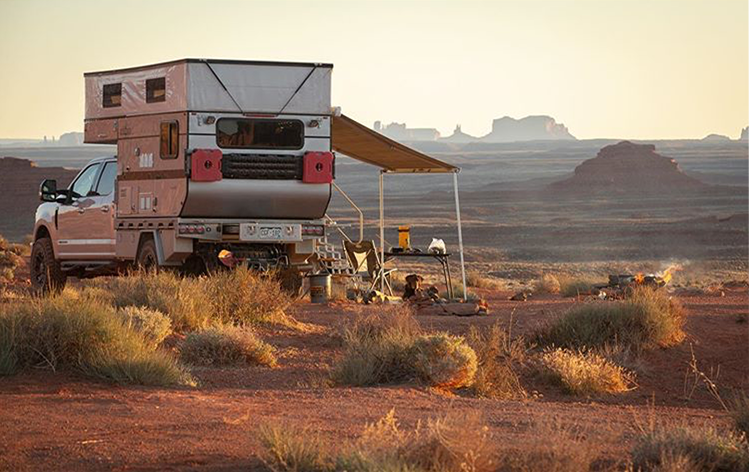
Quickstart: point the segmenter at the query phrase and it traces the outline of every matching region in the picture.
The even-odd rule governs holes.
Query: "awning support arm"
[[[463,300],[467,302],[467,290],[465,266],[464,257],[464,253],[460,207],[458,185],[458,172],[453,172],[453,181],[455,201],[456,211],[456,215],[458,230],[458,238],[462,278],[463,294]]]
[[[380,223],[380,256],[381,266],[380,270],[381,292],[385,294],[385,277],[384,279],[385,263],[384,254],[385,250],[384,227],[384,171],[381,170],[379,174],[379,209]]]

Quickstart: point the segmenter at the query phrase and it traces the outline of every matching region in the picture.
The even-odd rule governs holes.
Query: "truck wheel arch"
[[[146,241],[152,241],[154,245],[156,253],[158,266],[162,266],[165,265],[165,261],[162,243],[161,238],[158,232],[152,230],[144,231],[141,232],[135,257],[136,264],[140,256],[142,247]]]

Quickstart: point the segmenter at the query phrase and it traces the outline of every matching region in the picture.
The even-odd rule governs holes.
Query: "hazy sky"
[[[334,62],[333,102],[347,114],[371,126],[374,120],[406,122],[410,127],[435,127],[447,136],[458,122],[468,134],[488,134],[492,119],[503,116],[552,115],[579,138],[686,138],[718,133],[736,137],[749,122],[748,0],[682,0],[368,1],[329,1],[57,0],[0,0],[0,138],[33,138],[83,129],[83,73],[189,57]]]

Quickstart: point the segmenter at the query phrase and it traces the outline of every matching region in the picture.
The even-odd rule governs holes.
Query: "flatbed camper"
[[[85,143],[116,144],[117,157],[90,163],[71,186],[70,193],[43,185],[42,196],[48,200],[37,212],[37,230],[46,231],[63,271],[80,275],[93,274],[121,263],[139,262],[143,265],[211,267],[219,263],[219,254],[231,253],[232,261],[260,268],[291,266],[313,271],[316,244],[325,234],[324,218],[331,197],[334,159],[331,147],[331,64],[318,64],[188,59],[142,67],[85,74]],[[111,193],[99,195],[97,181],[111,179],[104,185]]]

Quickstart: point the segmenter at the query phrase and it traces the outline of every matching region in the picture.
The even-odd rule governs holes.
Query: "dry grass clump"
[[[469,385],[472,381],[476,368],[476,355],[463,338],[440,333],[431,335],[423,334],[408,307],[401,306],[383,309],[381,313],[359,319],[343,333],[344,349],[344,356],[333,372],[333,379],[340,384],[360,386],[407,381],[417,379],[429,385],[450,388]]]
[[[25,252],[23,245],[9,243],[5,238],[0,235],[0,282],[13,282],[15,275],[15,271],[22,263],[22,256]]]
[[[516,448],[503,449],[499,455],[498,472],[586,472],[594,470],[609,470],[598,467],[596,462],[601,454],[596,441],[586,438],[575,425],[565,425],[557,417],[532,423],[531,427],[532,433]]]
[[[203,331],[189,333],[182,344],[180,352],[182,360],[188,363],[199,365],[261,365],[273,367],[277,362],[273,347],[259,339],[251,329],[227,325],[225,326],[209,328]]]
[[[586,395],[610,393],[620,393],[629,390],[629,385],[632,381],[632,375],[623,369],[604,358],[592,352],[571,351],[566,349],[555,349],[544,352],[541,357],[542,372],[551,380],[561,385],[567,392],[577,395]]]
[[[160,311],[171,318],[175,330],[181,332],[204,329],[217,324],[230,323],[244,325],[274,324],[298,328],[304,327],[283,311],[292,301],[282,289],[277,279],[267,274],[258,274],[246,268],[237,268],[233,270],[221,271],[208,276],[196,278],[182,277],[172,272],[135,272],[128,276],[97,280],[89,283],[89,290],[97,290],[97,296],[105,298],[117,307],[138,306]]]
[[[407,472],[444,472],[453,471],[480,472],[494,470],[495,460],[490,448],[490,438],[487,429],[475,415],[462,416],[454,415],[430,419],[410,431],[403,430],[398,423],[393,411],[375,423],[367,425],[359,440],[334,453],[322,443],[319,438],[304,430],[278,426],[264,426],[260,428],[260,438],[266,452],[263,458],[271,470],[282,472],[289,471],[331,471],[368,472],[394,471]]]
[[[487,276],[476,270],[466,271],[466,282],[467,286],[477,288],[493,290],[501,290],[505,288],[504,284],[500,280]]]
[[[595,302],[587,303],[572,309],[536,336],[540,344],[572,348],[600,347],[613,343],[618,343],[637,352],[657,346],[668,346],[676,344],[684,338],[683,326],[684,322],[683,309],[677,301],[671,299],[665,291],[644,287],[636,289],[626,300],[612,302]]]
[[[731,402],[729,411],[734,422],[734,425],[737,430],[749,437],[749,398],[746,394],[741,393]]]
[[[504,399],[517,399],[526,397],[526,393],[521,384],[517,370],[525,362],[527,349],[522,338],[511,339],[510,335],[497,324],[485,331],[472,326],[466,339],[469,346],[475,351],[477,358],[477,368],[473,383],[470,388],[476,396],[481,397]]]
[[[248,325],[270,324],[294,327],[298,327],[299,323],[283,311],[292,303],[289,295],[281,289],[281,285],[274,274],[262,274],[243,267],[239,267],[232,270],[220,271],[198,280],[204,287],[204,296],[210,300],[214,319],[224,323],[230,323]]]
[[[8,375],[24,368],[72,369],[87,375],[127,383],[159,385],[188,384],[192,382],[187,374],[167,353],[158,350],[138,332],[128,329],[110,306],[98,300],[80,296],[77,292],[67,289],[62,294],[12,303],[0,308],[0,375]]]
[[[723,472],[734,472],[749,471],[749,447],[745,435],[730,432],[722,434],[712,427],[695,428],[691,427],[653,427],[643,433],[630,453],[635,470],[649,471],[668,470],[682,470],[673,468],[680,464],[693,470]]]
[[[533,289],[535,293],[556,294],[560,293],[561,286],[560,282],[557,277],[551,274],[543,274],[541,278],[535,281]]]
[[[212,303],[206,294],[203,280],[196,278],[182,278],[170,271],[152,272],[139,271],[126,276],[103,279],[95,279],[87,284],[96,288],[96,296],[103,297],[118,308],[123,308],[128,306],[145,307],[162,312],[171,318],[173,327],[176,331],[181,332],[206,328],[214,323]]]
[[[458,388],[470,385],[473,381],[477,366],[477,360],[476,353],[465,342],[464,338],[450,335],[445,333],[418,336],[410,349],[410,356],[413,360],[413,367],[420,380],[429,385],[444,388]]]
[[[159,311],[143,307],[137,307],[129,306],[117,310],[117,315],[121,318],[128,329],[132,329],[142,334],[145,339],[157,346],[168,336],[172,334],[171,319]]]
[[[574,277],[565,276],[561,277],[557,277],[560,283],[560,294],[565,297],[575,297],[581,294],[589,294],[595,282],[591,279],[582,277]]]

